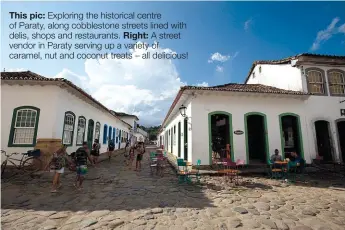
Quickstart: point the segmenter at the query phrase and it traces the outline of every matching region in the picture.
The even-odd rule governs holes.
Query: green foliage
[[[158,132],[161,127],[162,126],[152,126],[150,127],[138,126],[149,134],[149,137],[150,141],[158,140],[157,139]]]

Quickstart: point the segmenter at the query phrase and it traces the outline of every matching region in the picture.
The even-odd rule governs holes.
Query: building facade
[[[231,160],[243,160],[248,164],[265,163],[277,148],[285,158],[292,152],[296,152],[303,157],[309,163],[319,155],[325,160],[340,162],[345,160],[345,103],[341,103],[345,98],[344,72],[345,64],[345,57],[339,57],[303,54],[281,60],[273,61],[260,61],[254,63],[244,84],[229,84],[212,87],[196,87],[190,86],[182,87],[174,101],[162,125],[158,145],[164,145],[165,149],[177,156],[194,163],[200,158],[202,165],[212,165],[212,159],[220,156],[225,158],[230,151]],[[184,117],[180,114],[182,106],[186,108]]]
[[[81,146],[85,140],[91,148],[94,139],[99,139],[101,146],[101,152],[106,152],[108,143],[111,138],[114,141],[117,149],[124,148],[127,136],[131,129],[131,125],[122,120],[99,102],[94,99],[84,91],[66,79],[56,78],[46,78],[28,71],[26,72],[5,72],[1,73],[1,93],[2,97],[1,112],[1,149],[10,153],[15,152],[22,153],[32,149],[36,146],[38,140],[59,140],[59,142],[68,146],[67,151],[71,153]]]

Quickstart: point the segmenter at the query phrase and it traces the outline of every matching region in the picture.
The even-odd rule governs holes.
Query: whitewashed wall
[[[306,138],[307,136],[306,123],[304,109],[304,102],[300,100],[294,99],[281,98],[273,96],[269,97],[261,97],[257,94],[253,94],[252,97],[241,96],[240,92],[238,96],[220,95],[199,95],[192,101],[193,127],[193,162],[195,163],[197,159],[201,159],[201,164],[205,165],[209,164],[209,137],[208,114],[215,111],[224,111],[232,114],[232,123],[233,131],[238,130],[245,131],[244,115],[249,112],[260,112],[266,114],[267,118],[267,122],[269,149],[270,155],[274,153],[274,149],[279,149],[282,153],[280,134],[279,115],[288,112],[297,114],[300,116],[303,139],[304,155],[307,161],[308,161],[310,153],[310,147]],[[233,143],[232,150],[234,153],[234,159],[235,161],[239,159],[246,161],[246,151],[245,134],[241,135],[236,135],[232,133],[233,137]]]
[[[308,100],[305,103],[305,119],[308,124],[307,129],[308,138],[307,139],[308,143],[311,147],[310,151],[312,156],[315,156],[317,152],[317,147],[315,127],[314,122],[318,120],[325,120],[329,122],[332,145],[335,151],[332,158],[336,161],[341,160],[341,153],[339,147],[339,140],[337,134],[337,129],[335,121],[338,119],[345,118],[340,116],[340,109],[345,109],[345,103],[339,103],[340,101],[345,100],[345,97],[325,95],[326,96],[310,96]],[[248,84],[263,84],[280,88],[308,92],[307,81],[301,67],[293,67],[289,64],[277,65],[271,65],[265,64],[263,65],[257,65],[254,70],[255,74],[255,79],[252,75],[248,81]],[[318,65],[317,66],[311,65],[303,65],[304,70],[315,67],[323,70],[325,75],[326,87],[326,91],[329,92],[329,87],[328,82],[327,71],[331,69],[337,69],[345,71],[345,67],[338,67]],[[261,73],[259,73],[259,67],[261,66]],[[344,163],[345,159],[343,159]]]
[[[69,93],[61,89],[58,96],[59,100],[57,106],[58,115],[57,118],[57,122],[55,123],[56,137],[53,138],[62,138],[64,115],[66,111],[72,111],[76,116],[76,121],[74,134],[73,141],[73,146],[68,147],[69,153],[74,151],[80,146],[76,146],[77,130],[77,122],[79,116],[84,116],[86,119],[86,125],[87,125],[84,137],[85,142],[87,140],[88,120],[91,119],[94,121],[94,126],[93,139],[95,139],[95,130],[96,122],[100,122],[101,126],[100,134],[101,152],[105,152],[107,149],[108,141],[103,145],[104,124],[107,124],[107,133],[109,133],[109,125],[113,128],[118,129],[129,132],[129,129],[127,125],[107,112],[106,111],[102,111]],[[119,148],[124,148],[127,143],[121,143]],[[119,147],[118,143],[115,143],[116,149]]]
[[[255,67],[247,83],[248,84],[262,84],[272,86],[283,89],[301,91],[304,89],[304,85],[303,85],[301,76],[301,72],[298,68],[290,66],[292,64],[282,64],[278,65],[266,64],[260,64]],[[261,66],[261,74],[259,69]],[[253,73],[255,73],[255,77],[253,77]]]
[[[57,109],[56,105],[58,101],[58,88],[53,86],[47,86],[43,87],[39,86],[22,86],[16,85],[10,86],[5,84],[1,84],[1,94],[2,98],[1,105],[1,149],[9,153],[17,152],[19,153],[23,153],[33,149],[33,147],[8,147],[9,136],[11,128],[12,118],[14,109],[21,106],[33,106],[40,109],[40,114],[37,133],[37,138],[50,138],[57,134],[54,128],[54,124],[57,117]],[[2,162],[5,158],[4,155],[1,156]],[[21,159],[21,155],[19,155],[15,158]]]
[[[125,123],[106,112],[100,110],[62,89],[56,86],[33,86],[23,85],[25,86],[14,85],[10,86],[2,83],[1,88],[2,99],[1,108],[1,148],[9,153],[14,152],[22,153],[34,148],[32,147],[8,147],[8,143],[11,126],[13,111],[16,108],[22,106],[33,106],[40,109],[40,114],[37,134],[37,138],[56,138],[61,139],[63,130],[64,115],[66,111],[72,111],[76,116],[73,141],[73,145],[67,148],[69,154],[74,151],[80,146],[76,146],[78,116],[84,116],[87,120],[85,125],[88,125],[88,119],[94,119],[95,125],[98,120],[101,124],[100,136],[101,152],[107,151],[107,144],[103,144],[103,132],[104,123],[111,127],[129,132],[129,127]],[[124,148],[126,143],[121,143],[120,148]],[[85,137],[85,142],[87,138],[87,128],[86,126]],[[5,159],[2,155],[2,161]],[[115,148],[119,148],[117,144]]]
[[[181,138],[181,158],[184,158],[184,119],[181,115],[178,109],[177,109],[175,113],[171,114],[171,118],[167,121],[167,125],[165,126],[165,130],[166,131],[162,132],[163,137],[165,137],[165,132],[167,132],[176,125],[175,142],[176,143],[169,143],[167,147],[168,147],[168,152],[171,152],[171,144],[173,148],[172,154],[173,152],[173,155],[178,156],[178,138]],[[194,144],[193,146],[192,125],[192,119],[193,121],[192,112],[192,103],[189,101],[183,104],[187,107],[186,111],[186,115],[190,118],[188,118],[188,141],[187,139],[188,147],[188,161],[190,162],[194,162],[194,160],[192,155]],[[181,136],[179,137],[178,134],[178,123],[181,122]],[[171,136],[168,136],[169,140],[171,140]]]

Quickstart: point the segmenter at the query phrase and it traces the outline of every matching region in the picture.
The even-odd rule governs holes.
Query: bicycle
[[[5,153],[6,158],[2,164],[1,165],[1,177],[4,173],[8,162],[9,162],[19,170],[23,170],[24,172],[32,174],[33,173],[39,171],[42,167],[42,162],[39,158],[40,154],[40,150],[30,150],[25,153],[22,153],[22,157],[20,160],[13,158],[10,157],[13,155],[17,155],[20,153],[15,153],[7,154],[5,150],[1,150],[1,154]],[[19,164],[15,164],[15,162],[19,162]]]

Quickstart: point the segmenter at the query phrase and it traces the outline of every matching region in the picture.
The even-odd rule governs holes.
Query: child
[[[115,146],[113,140],[109,138],[109,140],[108,149],[107,147],[109,162],[111,159],[111,155],[113,152],[115,148]]]

